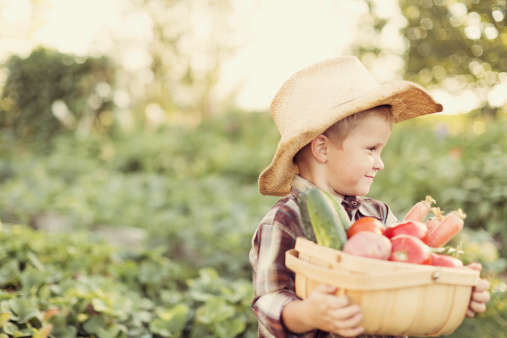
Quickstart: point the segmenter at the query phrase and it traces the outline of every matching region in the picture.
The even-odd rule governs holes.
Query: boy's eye
[[[370,151],[372,151],[376,150],[376,147],[368,147],[369,152]]]

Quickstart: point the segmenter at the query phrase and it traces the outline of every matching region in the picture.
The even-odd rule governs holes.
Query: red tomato
[[[463,265],[462,261],[456,258],[450,256],[433,253],[431,255],[431,265],[437,266],[441,266],[457,268],[463,267]]]
[[[422,264],[431,264],[431,249],[426,244],[416,237],[411,236],[402,234],[394,237],[391,240],[392,247],[391,254],[389,260],[394,261],[407,263]]]
[[[343,251],[350,254],[365,257],[384,260],[388,260],[391,252],[391,243],[388,238],[377,233],[364,231],[355,235],[348,240],[347,241],[344,246]]]
[[[391,238],[401,234],[410,235],[418,238],[424,241],[427,235],[427,227],[424,223],[416,221],[405,221],[405,222],[397,224],[391,227],[387,227],[384,233],[385,237]]]
[[[384,232],[384,225],[377,219],[373,217],[361,217],[353,223],[347,232],[347,237],[350,238],[356,234],[364,231],[377,233],[383,236]]]

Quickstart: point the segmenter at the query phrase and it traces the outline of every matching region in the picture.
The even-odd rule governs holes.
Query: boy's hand
[[[474,317],[476,313],[480,313],[486,311],[486,305],[484,304],[490,300],[490,294],[488,290],[490,285],[488,281],[484,279],[479,279],[477,285],[472,289],[472,293],[468,309],[466,313],[467,317]],[[482,267],[480,263],[473,263],[466,266],[466,267],[474,270],[481,271]]]
[[[345,337],[354,337],[360,335],[364,330],[360,325],[362,316],[358,305],[350,305],[347,296],[335,296],[337,288],[333,286],[323,284],[314,289],[305,301],[308,311],[308,321],[317,328],[324,331],[335,333]]]

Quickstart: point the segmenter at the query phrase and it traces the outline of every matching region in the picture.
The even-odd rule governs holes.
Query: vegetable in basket
[[[466,216],[460,208],[459,210],[451,212],[445,215],[440,223],[436,226],[431,229],[428,233],[426,242],[429,246],[434,247],[441,247],[447,243],[462,229],[464,224],[464,220]]]
[[[364,231],[376,233],[383,236],[385,230],[383,224],[377,219],[373,217],[361,217],[355,221],[347,231],[347,237],[350,238],[356,234]]]
[[[429,233],[431,231],[438,226],[438,224],[442,221],[443,217],[441,209],[437,207],[433,207],[435,208],[431,208],[432,213],[435,215],[431,217],[426,221],[426,225]]]
[[[392,238],[399,235],[403,234],[412,236],[416,237],[421,240],[425,241],[427,234],[427,226],[422,222],[410,220],[391,226],[386,229],[384,235],[389,238]]]
[[[431,206],[432,204],[437,202],[431,197],[432,196],[427,195],[424,201],[417,202],[409,211],[404,218],[404,220],[410,220],[422,222],[428,214],[430,212]]]
[[[389,259],[391,252],[391,243],[388,238],[382,235],[375,232],[370,232],[364,231],[356,234],[350,238],[348,240],[345,244],[343,252],[353,255],[371,258],[385,260]]]
[[[302,213],[303,229],[306,236],[311,239],[315,238],[317,244],[339,250],[341,250],[347,239],[345,229],[348,229],[349,223],[348,215],[341,205],[335,201],[332,196],[316,188],[311,188],[299,195],[298,202]]]
[[[427,246],[424,242],[417,238],[409,235],[402,234],[392,238],[391,241],[392,247],[391,254],[389,259],[392,261],[408,263],[421,264],[431,264],[431,248]]]
[[[431,253],[431,265],[436,266],[440,266],[458,268],[464,267],[462,261],[457,258],[445,255],[435,253]]]

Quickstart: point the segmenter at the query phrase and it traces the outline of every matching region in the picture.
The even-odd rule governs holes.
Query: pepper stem
[[[433,207],[432,209],[431,207],[431,212],[438,218],[436,219],[442,220],[443,216],[443,211],[439,208],[441,207]]]
[[[436,253],[450,255],[454,257],[458,257],[464,254],[464,252],[463,250],[447,246],[446,247],[432,248],[430,248],[431,252]]]
[[[425,200],[430,206],[434,203],[436,203],[436,200],[431,197],[430,195],[426,195]]]

